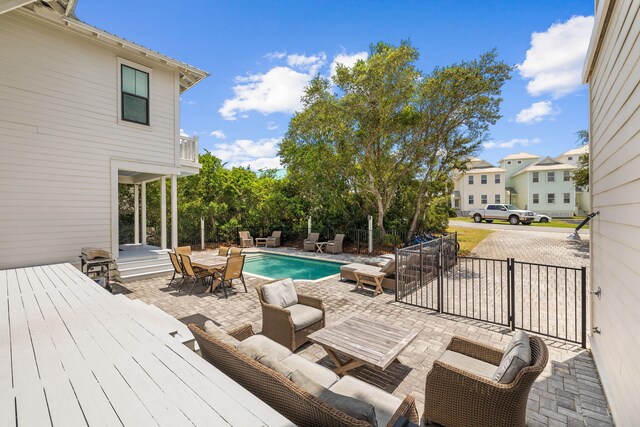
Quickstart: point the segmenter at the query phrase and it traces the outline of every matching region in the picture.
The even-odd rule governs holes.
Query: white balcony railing
[[[180,146],[181,163],[188,163],[197,164],[199,163],[198,154],[198,136],[190,137],[180,136],[179,140]]]

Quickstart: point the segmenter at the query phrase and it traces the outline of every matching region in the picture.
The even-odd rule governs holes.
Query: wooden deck
[[[95,284],[68,263],[0,271],[0,426],[16,425],[37,426],[58,425],[71,426],[104,425],[146,426],[150,425],[287,426],[291,423],[168,334],[164,328],[153,322],[135,305],[114,296]]]

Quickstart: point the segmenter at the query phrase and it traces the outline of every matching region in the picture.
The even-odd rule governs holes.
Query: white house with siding
[[[479,158],[473,158],[469,161],[467,170],[453,175],[454,186],[454,190],[452,194],[452,207],[461,215],[466,216],[470,210],[474,209],[483,208],[486,204],[499,203],[506,203],[505,198],[505,184],[506,170],[494,166],[486,161]]]
[[[20,266],[77,260],[83,246],[109,248],[116,257],[118,252],[118,183],[132,184],[140,198],[138,207],[142,214],[136,216],[136,242],[145,244],[145,183],[160,179],[162,189],[171,181],[170,210],[170,235],[164,226],[160,231],[162,246],[177,245],[177,181],[180,176],[199,173],[197,139],[180,137],[180,94],[207,76],[204,71],[84,23],[74,15],[74,0],[0,1],[0,194],[0,269]],[[167,203],[166,191],[162,191],[162,216],[166,219]]]
[[[499,161],[500,167],[506,170],[506,191],[507,203],[512,204],[524,209],[524,203],[520,203],[520,200],[527,200],[528,198],[527,194],[519,194],[513,183],[512,176],[534,162],[540,159],[540,156],[525,152],[521,152],[508,155]]]
[[[591,323],[595,331],[590,336],[591,347],[615,423],[620,426],[637,426],[640,419],[640,366],[638,362],[640,351],[640,235],[640,51],[640,1],[601,0],[596,2],[595,24],[583,73],[583,81],[589,84],[590,140],[590,185],[592,209],[600,213],[592,221],[590,230],[591,270],[591,291],[601,290],[601,295],[591,297]]]
[[[572,149],[565,152],[555,158],[558,161],[576,166],[578,166],[580,157],[588,154],[588,145],[584,145],[584,146]],[[590,196],[589,187],[587,186],[584,188],[576,187],[576,206],[579,214],[591,213]]]

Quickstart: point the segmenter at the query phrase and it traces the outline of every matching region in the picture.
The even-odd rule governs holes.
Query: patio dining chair
[[[181,264],[177,254],[173,252],[168,252],[170,259],[173,266],[174,270],[172,278],[168,281],[168,286],[173,285],[179,278],[178,287],[179,287],[185,277],[184,271]]]
[[[243,273],[243,268],[245,259],[245,255],[240,255],[238,256],[230,256],[227,260],[225,267],[223,269],[214,272],[214,281],[211,286],[211,291],[212,293],[219,284],[223,290],[225,298],[227,298],[227,288],[232,289],[234,279],[240,279],[247,293],[247,289]]]
[[[218,252],[218,256],[227,256],[230,248],[225,246],[220,246]]]
[[[190,255],[181,254],[179,255],[183,270],[186,277],[185,278],[177,290],[180,290],[185,281],[189,279],[191,280],[191,288],[188,295],[191,295],[194,289],[197,282],[201,281],[205,286],[208,279],[212,279],[213,273],[207,270],[196,270],[191,262]]]
[[[229,252],[229,256],[232,257],[240,256],[242,254],[242,250],[244,249],[237,247],[231,247]]]
[[[176,247],[174,248],[174,252],[179,255],[182,254],[186,255],[190,255],[192,254],[192,250],[190,246],[179,246],[181,247]]]

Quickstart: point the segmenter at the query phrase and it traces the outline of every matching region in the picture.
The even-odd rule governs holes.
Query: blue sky
[[[199,134],[201,148],[210,150],[231,165],[250,165],[254,168],[278,166],[277,144],[285,132],[304,85],[316,73],[329,76],[336,61],[348,64],[365,55],[371,43],[381,41],[396,44],[408,38],[420,52],[419,68],[426,72],[438,67],[473,58],[496,47],[500,58],[512,65],[520,65],[503,89],[502,119],[489,131],[491,139],[479,156],[494,163],[507,154],[522,151],[555,156],[576,146],[575,131],[588,128],[588,102],[586,86],[580,84],[581,70],[592,26],[593,0],[499,1],[482,0],[432,1],[220,1],[202,0],[183,2],[128,0],[80,0],[76,11],[79,19],[207,71],[212,75],[181,96],[181,127],[188,135]]]

